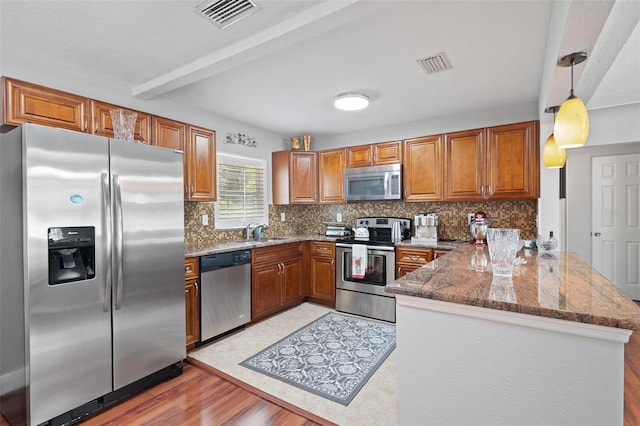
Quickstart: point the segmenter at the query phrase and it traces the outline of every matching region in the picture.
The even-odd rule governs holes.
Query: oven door
[[[350,245],[339,246],[340,242],[336,246],[336,258],[337,262],[336,275],[336,288],[390,297],[394,294],[385,292],[384,288],[393,278],[395,267],[395,252],[393,247],[367,246],[367,268],[363,278],[356,278],[352,277],[352,250]]]

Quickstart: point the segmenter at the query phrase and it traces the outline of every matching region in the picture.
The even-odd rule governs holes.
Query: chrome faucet
[[[254,229],[259,226],[259,223],[248,223],[245,230],[246,234],[246,239],[250,239],[252,238],[252,234]]]

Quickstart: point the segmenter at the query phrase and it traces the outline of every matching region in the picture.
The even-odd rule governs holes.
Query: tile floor
[[[332,309],[308,303],[304,304],[224,338],[201,347],[188,354],[193,357],[268,393],[340,425],[393,425],[397,424],[396,381],[396,367],[395,352],[394,350],[347,407],[238,365],[242,361],[330,311]]]

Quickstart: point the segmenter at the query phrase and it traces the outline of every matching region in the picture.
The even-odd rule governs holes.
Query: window
[[[266,201],[266,190],[265,186],[266,164],[265,160],[236,156],[228,154],[218,153],[217,160],[217,169],[218,199],[215,210],[215,225],[217,229],[244,228],[248,223],[255,222],[268,225],[268,213]]]

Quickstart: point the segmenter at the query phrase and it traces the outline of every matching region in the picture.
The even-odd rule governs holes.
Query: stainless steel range
[[[395,322],[395,298],[393,294],[385,292],[384,288],[387,283],[395,279],[395,242],[397,230],[400,229],[400,239],[409,239],[411,234],[410,219],[402,218],[378,217],[366,217],[357,219],[356,228],[356,237],[337,239],[336,244],[336,310],[344,312],[392,322]],[[358,237],[360,228],[366,228],[368,232],[368,237]]]

